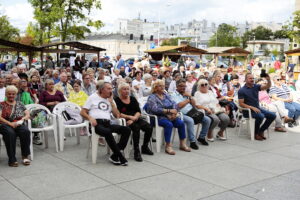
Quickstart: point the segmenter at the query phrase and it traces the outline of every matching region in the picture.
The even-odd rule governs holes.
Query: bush
[[[276,69],[275,71],[275,68],[270,68],[268,74],[275,73]]]

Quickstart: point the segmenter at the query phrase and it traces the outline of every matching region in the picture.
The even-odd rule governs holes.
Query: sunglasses
[[[277,81],[281,81],[283,79],[277,79]]]
[[[199,85],[202,87],[205,87],[209,85],[206,83],[204,84]]]

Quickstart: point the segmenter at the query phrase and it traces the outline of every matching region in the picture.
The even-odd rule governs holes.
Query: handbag
[[[221,99],[223,100],[219,100],[219,103],[221,107],[225,107],[231,102],[225,99]]]
[[[202,122],[204,116],[204,112],[203,114],[202,112],[197,110],[197,109],[193,107],[186,115],[192,118],[193,118],[194,122],[194,124],[198,124]]]

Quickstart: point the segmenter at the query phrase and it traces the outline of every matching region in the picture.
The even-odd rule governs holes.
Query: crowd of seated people
[[[113,164],[127,166],[128,162],[122,152],[130,142],[131,137],[134,153],[134,159],[139,162],[143,161],[142,154],[153,155],[153,151],[150,147],[150,140],[155,141],[154,125],[163,127],[165,154],[176,155],[172,142],[173,129],[177,129],[179,137],[179,150],[187,152],[200,149],[198,145],[210,146],[215,139],[222,141],[228,140],[226,132],[229,127],[235,127],[237,120],[238,107],[250,109],[252,117],[255,118],[255,140],[265,140],[264,133],[275,120],[275,132],[286,132],[285,123],[290,128],[297,127],[300,114],[299,98],[295,98],[299,92],[299,82],[287,81],[279,74],[258,76],[257,68],[254,74],[241,68],[237,69],[230,68],[225,71],[218,70],[214,67],[202,67],[189,60],[173,68],[168,66],[150,68],[149,58],[145,57],[141,60],[137,59],[126,64],[119,54],[117,62],[108,58],[94,59],[89,63],[78,58],[76,66],[70,66],[70,62],[66,61],[59,67],[48,68],[44,72],[40,72],[33,68],[29,70],[18,65],[10,71],[3,73],[0,78],[0,128],[7,151],[9,166],[16,167],[18,163],[15,155],[16,143],[16,137],[20,137],[23,165],[29,165],[30,141],[40,146],[42,142],[38,133],[33,133],[33,138],[29,137],[28,129],[23,121],[29,119],[29,111],[26,110],[25,105],[32,104],[40,104],[46,107],[52,112],[54,107],[59,103],[67,101],[77,104],[82,108],[81,115],[95,127],[95,132],[103,137],[98,144],[107,143],[114,153],[108,158]],[[124,118],[127,125],[117,125],[112,123],[111,114],[116,118]],[[142,115],[155,115],[158,119],[158,124],[153,124],[152,118],[149,123]],[[121,139],[115,142],[112,132],[119,134]],[[143,142],[140,146],[141,130],[143,133]],[[246,118],[247,112],[241,112]],[[201,125],[201,128],[195,128],[195,125]]]

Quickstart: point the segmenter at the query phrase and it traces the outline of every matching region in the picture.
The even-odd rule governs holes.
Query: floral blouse
[[[5,100],[4,102],[0,102],[0,107],[1,117],[8,121],[13,122],[17,121],[23,118],[25,114],[24,115],[24,111],[26,110],[26,108],[20,101],[16,101],[16,102],[15,106],[8,104]]]
[[[157,115],[159,119],[167,118],[163,112],[163,109],[174,109],[178,110],[178,106],[177,106],[176,102],[173,101],[169,95],[165,93],[163,99],[161,99],[155,94],[151,94],[148,98],[145,110],[146,108],[147,113],[155,115]]]

